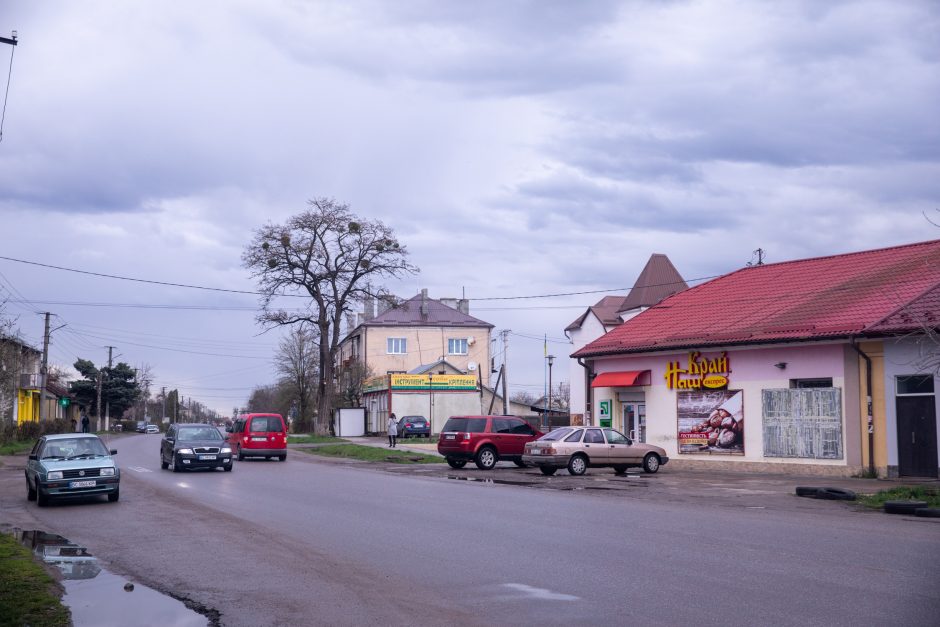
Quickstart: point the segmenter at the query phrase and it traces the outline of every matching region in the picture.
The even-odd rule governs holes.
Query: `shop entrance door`
[[[627,402],[622,403],[623,427],[627,436],[634,441],[644,443],[646,442],[646,410],[645,403]]]
[[[937,429],[936,419],[935,396],[900,396],[896,398],[897,417],[899,476],[911,476],[936,477],[938,472]]]

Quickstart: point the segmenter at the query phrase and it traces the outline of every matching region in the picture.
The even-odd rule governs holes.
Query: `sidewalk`
[[[424,438],[413,438],[405,439],[398,438],[396,444],[396,450],[406,451],[440,457],[443,463],[443,457],[437,451],[436,443],[429,442]],[[389,448],[387,436],[363,436],[361,437],[344,437],[343,439],[355,444],[380,448]]]

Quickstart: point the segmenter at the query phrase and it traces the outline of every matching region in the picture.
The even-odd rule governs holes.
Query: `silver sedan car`
[[[536,440],[526,444],[522,460],[525,464],[539,467],[543,474],[552,475],[560,468],[567,468],[570,475],[583,475],[589,467],[612,467],[616,474],[623,474],[631,467],[641,467],[646,473],[655,473],[668,459],[665,450],[653,445],[634,442],[621,433],[610,428],[573,426],[558,428]]]

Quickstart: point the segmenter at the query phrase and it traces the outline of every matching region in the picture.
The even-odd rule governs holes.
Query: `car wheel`
[[[569,474],[576,476],[582,475],[586,472],[588,464],[586,458],[582,455],[573,455],[569,460],[567,467]]]
[[[287,457],[287,455],[285,454],[283,454],[278,457],[278,460],[282,462],[286,461]]]
[[[119,489],[113,492],[108,494],[108,501],[111,502],[116,502],[120,499],[120,494]]]
[[[496,452],[492,447],[486,446],[478,451],[475,459],[475,463],[478,468],[482,470],[492,470],[499,459]]]
[[[446,461],[449,466],[455,469],[460,469],[464,467],[468,461],[451,458],[446,458]]]
[[[526,468],[527,464],[521,460],[513,460],[513,463],[518,467],[522,468]]]
[[[547,476],[551,476],[555,474],[558,468],[546,466],[539,466],[540,470],[542,474]]]
[[[231,472],[233,467],[234,466],[230,463],[228,464],[223,466],[224,471],[227,472]]]
[[[239,446],[237,452],[237,460],[240,461],[244,461],[245,458],[242,452],[241,446]]]
[[[35,501],[37,497],[36,491],[33,487],[28,478],[26,479],[27,487],[27,501]]]
[[[643,462],[643,468],[646,473],[652,474],[657,472],[660,466],[660,460],[658,456],[654,453],[650,453],[645,456]]]
[[[40,507],[44,507],[48,505],[49,501],[49,497],[41,488],[37,488],[37,505]]]
[[[613,467],[614,469],[615,474],[619,475],[623,475],[627,473],[628,467],[629,466],[623,465],[617,465]]]
[[[161,469],[167,470],[169,463],[163,459],[162,454],[160,463]]]
[[[180,466],[177,464],[176,459],[176,455],[174,454],[171,458],[169,464],[169,469],[173,472],[180,472],[181,470]]]

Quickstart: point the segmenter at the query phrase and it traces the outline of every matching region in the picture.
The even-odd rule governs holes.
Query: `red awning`
[[[642,371],[629,371],[609,372],[598,374],[594,379],[591,385],[592,388],[603,387],[626,387],[650,385],[650,370],[644,370]]]

